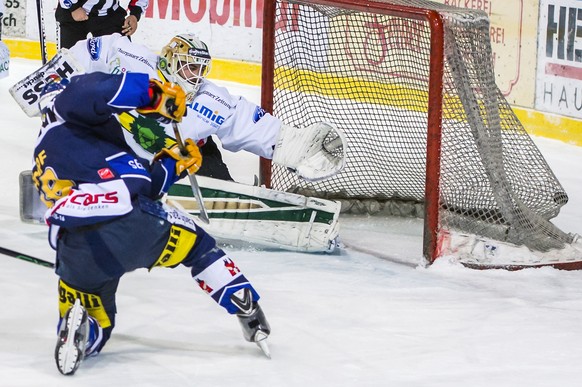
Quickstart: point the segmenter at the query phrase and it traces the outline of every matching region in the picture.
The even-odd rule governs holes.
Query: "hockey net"
[[[549,265],[570,269],[582,269],[582,245],[577,236],[562,231],[549,222],[568,200],[567,195],[496,85],[493,68],[488,16],[481,11],[462,9],[422,0],[374,0],[363,3],[356,0],[302,0],[286,2],[265,2],[264,28],[262,104],[287,124],[302,128],[323,120],[331,122],[343,130],[348,140],[347,166],[339,175],[320,183],[306,183],[284,169],[263,160],[261,172],[264,183],[276,189],[293,191],[343,201],[343,211],[417,215],[424,218],[423,254],[429,263],[440,257],[453,257],[468,266],[515,268]]]

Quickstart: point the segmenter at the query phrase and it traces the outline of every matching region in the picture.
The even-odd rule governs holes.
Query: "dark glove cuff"
[[[129,9],[130,15],[132,15],[136,17],[138,21],[140,20],[142,13],[142,8],[137,6],[130,6]]]

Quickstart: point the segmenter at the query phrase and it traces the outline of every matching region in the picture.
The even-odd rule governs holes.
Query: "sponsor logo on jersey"
[[[114,178],[114,174],[112,172],[109,168],[105,168],[98,170],[98,174],[100,177],[100,178],[104,180]]]
[[[100,221],[129,213],[133,209],[129,190],[122,179],[118,179],[96,184],[92,183],[86,183],[80,184],[75,188],[70,190],[70,194],[59,199],[51,209],[50,216],[47,213],[47,221],[51,224],[65,225],[71,227],[89,224],[93,224]]]
[[[110,72],[112,74],[122,74],[126,72],[126,68],[122,66],[121,67],[121,63],[120,58],[116,58],[112,60],[111,60],[109,64]]]
[[[46,157],[46,152],[44,151],[39,152],[35,158],[35,166],[33,169],[32,178],[35,185],[40,192],[41,193],[40,198],[45,204],[50,209],[56,202],[62,198],[68,196],[75,183],[71,180],[60,179],[54,169],[50,167],[44,168]]]
[[[120,54],[126,57],[133,59],[142,63],[149,67],[151,69],[155,71],[156,70],[156,66],[155,66],[146,58],[142,56],[131,53],[120,48],[118,48],[117,51]]]
[[[86,308],[90,315],[98,321],[101,328],[107,328],[111,326],[111,322],[105,310],[101,297],[95,294],[82,292],[66,284],[60,279],[58,288],[59,298],[59,310],[61,318],[74,303],[75,299],[79,299],[84,307]]]
[[[207,293],[209,293],[209,294],[213,292],[213,290],[205,281],[200,279],[196,279],[197,282],[200,288]]]
[[[253,118],[253,122],[256,123],[266,114],[266,111],[262,108],[258,106],[257,106],[254,113]]]
[[[166,141],[171,139],[165,132],[163,126],[157,121],[155,119],[140,115],[135,115],[125,112],[117,116],[118,120],[123,128],[130,133],[134,141],[145,150],[151,154],[155,154],[163,148],[170,145]]]
[[[71,8],[73,4],[71,0],[64,0],[62,4],[64,9],[68,9]]]
[[[139,160],[135,159],[128,161],[128,165],[133,169],[142,170],[142,171],[146,171],[146,170],[140,162]]]
[[[231,276],[235,276],[236,274],[240,273],[240,270],[232,260],[228,258],[223,259],[223,261],[225,268],[227,268],[227,269],[231,275]]]
[[[87,49],[89,53],[92,60],[95,61],[99,60],[101,52],[101,50],[102,42],[100,37],[95,37],[97,38],[92,38],[88,39],[87,44]]]
[[[90,206],[104,204],[114,204],[119,202],[118,192],[96,193],[97,194],[87,193],[79,193],[75,190],[71,190],[71,193],[69,198],[69,202],[81,206]]]
[[[223,116],[219,115],[219,111],[213,111],[209,108],[197,102],[193,105],[192,109],[198,113],[202,116],[219,125],[220,125],[224,122],[225,118]]]
[[[162,253],[152,267],[162,266],[163,267],[174,267],[181,263],[185,259],[187,258],[197,239],[197,235],[191,231],[172,225],[169,235],[168,241]]]
[[[162,125],[157,120],[138,115],[130,125],[129,130],[131,132],[134,139],[140,146],[150,153],[156,153],[165,147],[165,139],[167,136]]]
[[[213,94],[207,90],[201,90],[199,93],[199,95],[206,95],[213,99],[214,100],[220,103],[229,109],[232,109],[232,106],[226,101],[218,96],[217,96]]]

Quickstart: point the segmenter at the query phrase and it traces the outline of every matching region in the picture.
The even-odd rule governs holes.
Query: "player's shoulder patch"
[[[100,59],[102,50],[102,38],[100,37],[92,37],[88,39],[87,40],[87,50],[89,54],[92,61],[97,61]]]

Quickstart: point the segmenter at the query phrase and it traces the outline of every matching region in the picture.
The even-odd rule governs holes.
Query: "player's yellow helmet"
[[[169,43],[162,48],[158,63],[158,67],[168,81],[175,82],[181,86],[187,94],[194,95],[200,87],[203,80],[210,71],[211,63],[211,57],[209,53],[207,45],[199,39],[196,35],[190,34],[180,34],[172,38]]]

